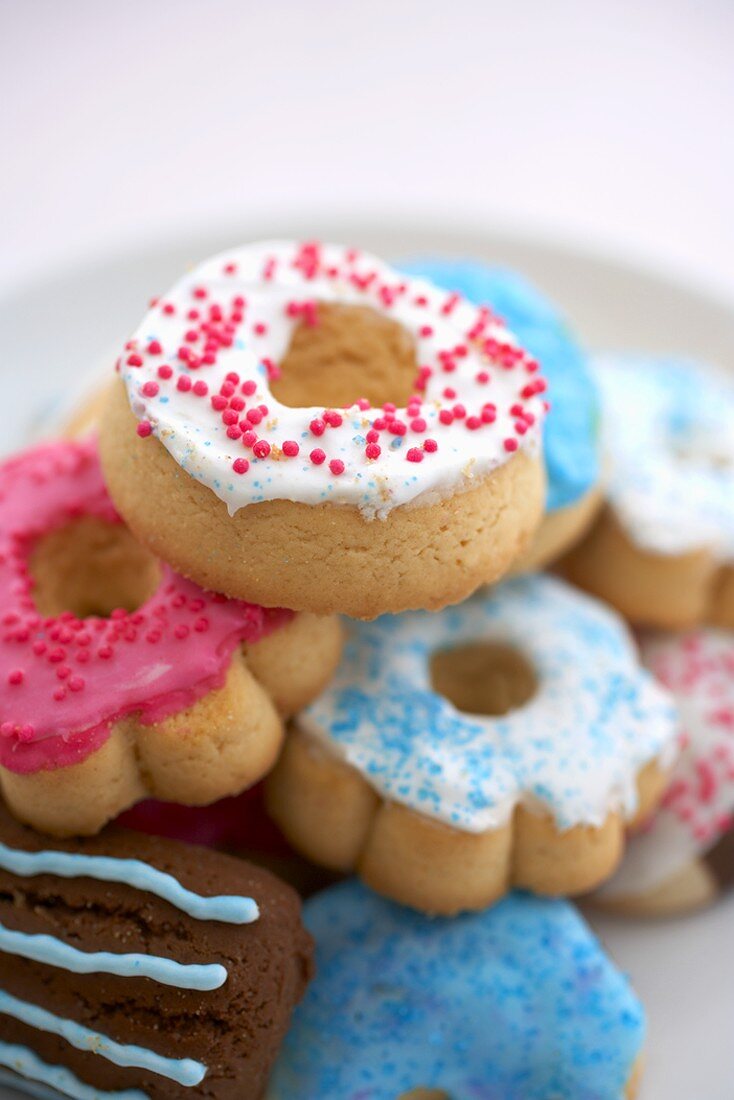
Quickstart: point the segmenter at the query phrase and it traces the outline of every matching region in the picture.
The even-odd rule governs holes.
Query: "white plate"
[[[440,230],[427,225],[397,226],[384,219],[374,223],[333,224],[322,218],[314,221],[231,226],[228,233],[213,233],[162,244],[143,252],[109,256],[84,266],[57,272],[0,300],[0,329],[3,333],[3,358],[0,370],[6,394],[0,406],[0,452],[19,446],[32,428],[38,429],[38,410],[60,399],[123,341],[137,322],[150,296],[165,289],[185,266],[237,241],[266,236],[314,236],[349,241],[394,259],[419,252],[445,252],[480,256],[518,268],[540,284],[566,311],[589,346],[682,353],[708,358],[734,370],[734,308],[702,292],[627,264],[548,243],[538,243],[458,226]],[[632,922],[593,916],[592,921],[619,965],[629,973],[648,1011],[651,1022],[642,1100],[730,1100],[734,1097],[734,1064],[729,1039],[734,1021],[734,895],[715,908],[698,916],[656,923]],[[0,1089],[0,1100],[15,1095]]]

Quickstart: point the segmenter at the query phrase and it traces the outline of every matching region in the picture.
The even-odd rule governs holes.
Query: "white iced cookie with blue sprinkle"
[[[608,464],[607,507],[588,536],[567,558],[563,567],[570,579],[605,599],[635,623],[675,629],[707,622],[734,628],[734,381],[721,372],[687,361],[643,356],[598,356],[592,366],[602,394],[604,448]]]
[[[625,826],[649,814],[661,795],[675,751],[676,715],[670,696],[640,667],[634,645],[622,621],[609,609],[550,576],[531,574],[438,615],[417,613],[354,626],[333,686],[302,714],[267,788],[271,811],[293,844],[317,862],[339,870],[355,870],[378,892],[427,912],[448,913],[485,907],[515,885],[550,894],[576,894],[593,888],[610,875],[621,858]]]

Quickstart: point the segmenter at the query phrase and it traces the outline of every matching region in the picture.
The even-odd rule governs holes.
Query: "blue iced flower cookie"
[[[633,622],[676,629],[707,621],[729,628],[734,627],[734,380],[723,372],[693,362],[664,357],[607,354],[595,357],[591,364],[602,396],[604,450],[608,465],[607,508],[585,540],[572,553],[566,570],[574,580],[611,603]]]
[[[522,276],[513,271],[474,260],[438,259],[414,260],[401,266],[409,274],[424,277],[479,304],[487,304],[503,319],[521,343],[540,363],[548,382],[551,407],[544,426],[543,443],[548,486],[546,507],[548,515],[527,561],[535,567],[550,560],[574,541],[590,522],[598,504],[598,495],[595,491],[600,475],[599,409],[597,390],[584,352],[556,307]],[[548,517],[555,514],[555,522]]]
[[[576,911],[568,903],[515,893],[491,910],[450,920],[429,918],[382,899],[352,879],[309,900],[304,918],[317,943],[317,976],[296,1013],[270,1082],[269,1100],[396,1100],[417,1087],[439,1089],[455,1100],[618,1100],[632,1095],[632,1081],[645,1038],[645,1013],[625,977],[620,974]]]
[[[613,611],[554,577],[533,573],[439,613],[416,612],[352,625],[343,660],[331,685],[302,715],[268,784],[269,808],[294,845],[315,861],[340,870],[355,870],[374,888],[393,899],[436,914],[483,908],[516,884],[543,893],[569,895],[593,888],[612,873],[622,852],[624,827],[656,805],[675,751],[677,719],[671,698],[640,665],[635,646],[623,622]]]

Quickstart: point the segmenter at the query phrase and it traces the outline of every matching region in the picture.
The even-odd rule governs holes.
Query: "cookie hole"
[[[418,370],[412,339],[401,325],[368,307],[319,303],[314,323],[301,322],[294,331],[290,346],[280,364],[280,376],[270,381],[270,389],[276,400],[289,407],[346,407],[365,397],[376,408],[390,401],[399,407],[405,406],[415,387]]]
[[[400,1096],[397,1100],[452,1100],[449,1094],[442,1090],[435,1089],[417,1088],[405,1093]]]
[[[156,559],[136,541],[128,529],[122,523],[109,523],[95,517],[84,516],[44,536],[34,546],[29,561],[35,604],[42,615],[52,617],[68,610],[80,618],[92,616],[106,617],[116,608],[134,611],[153,595],[160,582],[160,567]]]
[[[534,668],[520,651],[508,645],[485,641],[468,642],[451,649],[437,651],[430,658],[430,675],[433,689],[451,702],[458,710],[471,715],[501,716],[524,705],[532,699],[537,689],[537,678]]]

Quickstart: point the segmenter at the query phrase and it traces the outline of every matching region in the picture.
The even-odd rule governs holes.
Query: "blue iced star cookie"
[[[305,920],[317,942],[317,976],[295,1015],[271,1081],[271,1100],[397,1100],[404,1092],[420,1086],[445,1090],[452,1100],[620,1100],[644,1043],[645,1013],[626,979],[617,971],[577,912],[566,902],[513,893],[492,910],[453,919],[431,919],[378,897],[356,881],[347,881],[313,898],[305,907]]]

